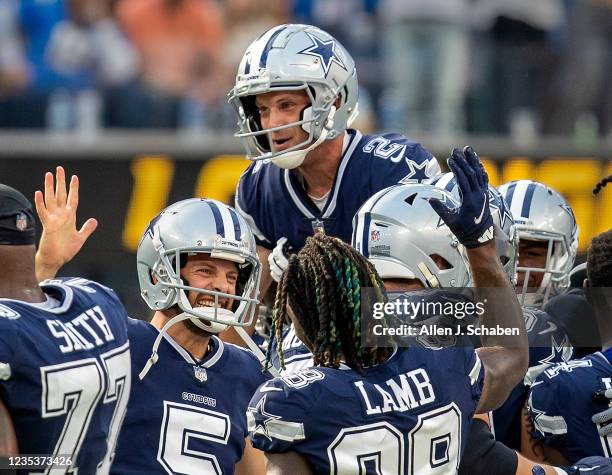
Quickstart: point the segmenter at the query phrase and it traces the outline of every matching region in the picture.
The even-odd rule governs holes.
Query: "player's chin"
[[[203,329],[196,325],[190,320],[185,320],[185,325],[188,330],[192,333],[198,336],[203,337],[209,337],[213,335],[214,333]],[[205,324],[206,324],[206,322],[202,320],[200,321]]]

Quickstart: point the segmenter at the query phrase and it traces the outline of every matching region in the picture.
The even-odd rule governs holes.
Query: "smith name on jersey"
[[[522,307],[527,331],[529,346],[529,368],[523,382],[518,384],[512,391],[504,403],[491,413],[491,422],[495,439],[516,450],[520,450],[520,422],[521,412],[527,398],[529,387],[540,373],[556,364],[569,361],[573,355],[573,350],[568,336],[562,327],[558,325],[555,319],[543,311],[532,307]]]
[[[112,290],[94,282],[78,278],[63,278],[43,282],[41,287],[48,300],[37,305],[9,299],[0,299],[0,395],[13,420],[20,453],[27,454],[69,455],[72,460],[71,472],[82,474],[107,473],[129,396],[131,375],[126,311]]]
[[[248,222],[256,237],[258,243],[271,249],[281,237],[286,237],[293,248],[299,250],[304,244],[307,237],[313,234],[315,229],[322,227],[327,234],[338,237],[350,243],[353,216],[362,204],[371,196],[380,190],[395,184],[402,179],[421,180],[435,176],[440,170],[437,160],[420,145],[398,134],[374,135],[363,136],[359,131],[349,129],[346,135],[344,151],[331,191],[322,210],[315,205],[304,190],[295,171],[282,169],[270,163],[256,162],[250,165],[239,181],[236,196],[236,208]]]
[[[224,342],[215,336],[211,336],[209,349],[204,359],[199,362],[166,333],[158,350],[159,359],[141,382],[137,377],[150,356],[154,340],[160,332],[149,323],[129,318],[128,327],[132,350],[133,385],[127,412],[119,440],[116,457],[111,473],[125,475],[134,474],[167,474],[234,473],[234,465],[242,458],[247,430],[245,413],[250,399],[259,385],[267,379],[257,358],[249,351]]]
[[[605,352],[598,352],[583,358],[561,363],[545,370],[533,384],[529,394],[529,411],[534,427],[533,437],[558,450],[571,464],[586,456],[612,456],[612,435],[603,437],[598,434],[598,426],[590,419],[593,415],[607,409],[609,403],[605,397],[600,400],[593,397],[596,392],[612,388],[612,349]]]
[[[437,468],[437,473],[455,473],[469,430],[471,420],[481,394],[484,372],[482,365],[473,349],[457,348],[434,351],[420,348],[400,348],[385,363],[365,369],[365,377],[346,367],[339,369],[316,367],[271,380],[261,386],[249,404],[248,413],[249,431],[254,447],[269,453],[297,452],[309,460],[315,473],[422,473]]]

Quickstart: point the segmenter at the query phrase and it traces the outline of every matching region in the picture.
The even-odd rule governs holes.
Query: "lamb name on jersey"
[[[72,460],[71,472],[82,474],[108,473],[114,449],[128,401],[131,382],[130,355],[126,323],[127,315],[123,306],[112,290],[94,282],[78,278],[63,278],[44,282],[40,285],[47,298],[47,303],[35,304],[0,298],[0,397],[7,407],[14,424],[20,452],[24,454],[70,455]]]
[[[159,331],[147,322],[129,318],[128,328],[132,349],[132,374],[134,382],[126,416],[119,440],[116,457],[111,472],[122,475],[137,474],[159,474],[234,473],[234,466],[242,457],[247,429],[245,413],[250,399],[259,385],[267,379],[256,357],[247,350],[224,342],[215,336],[210,337],[211,347],[205,357],[200,363],[166,333],[158,351],[159,359],[141,382],[137,377],[150,356],[153,343]]]
[[[608,400],[604,398],[600,401],[592,397],[595,392],[612,388],[612,349],[605,352],[597,352],[584,358],[561,363],[544,371],[532,385],[529,394],[529,413],[534,425],[533,437],[558,450],[571,464],[584,457],[598,455],[612,457],[612,435],[604,437],[598,434],[598,426],[590,420],[593,415],[606,409]]]
[[[353,216],[362,204],[372,195],[382,189],[395,184],[402,179],[422,180],[440,173],[439,165],[435,158],[420,145],[398,134],[374,135],[363,136],[359,131],[348,129],[345,148],[331,192],[323,209],[319,210],[305,192],[299,181],[295,171],[282,169],[270,163],[256,162],[250,165],[239,181],[236,196],[236,208],[245,218],[251,227],[259,244],[272,248],[281,237],[286,237],[290,245],[297,250],[303,246],[307,236],[312,235],[316,227],[323,227],[326,233],[350,243]]]
[[[527,398],[529,387],[541,372],[557,364],[569,361],[573,355],[573,350],[569,338],[563,329],[552,317],[542,310],[531,307],[523,307],[523,313],[525,320],[529,344],[529,368],[523,382],[516,386],[501,407],[492,412],[491,421],[495,438],[507,446],[516,450],[520,450],[520,422],[521,412]]]
[[[434,469],[455,472],[482,389],[484,370],[473,349],[457,348],[434,351],[417,348],[401,348],[385,363],[365,369],[365,377],[350,369],[312,368],[271,380],[262,385],[252,399],[248,411],[249,431],[254,447],[269,453],[298,452],[309,460],[315,473],[419,473]]]

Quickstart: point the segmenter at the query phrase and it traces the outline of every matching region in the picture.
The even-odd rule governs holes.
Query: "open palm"
[[[39,280],[54,277],[59,269],[76,255],[89,237],[95,230],[98,224],[96,219],[90,217],[78,231],[75,218],[78,206],[79,181],[76,175],[72,176],[68,192],[66,188],[65,173],[63,167],[57,167],[55,181],[52,172],[45,173],[44,192],[35,191],[35,203],[38,216],[43,226],[43,230],[36,258],[36,272]]]

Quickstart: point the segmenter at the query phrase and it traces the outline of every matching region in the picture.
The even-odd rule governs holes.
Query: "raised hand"
[[[34,198],[37,213],[42,224],[43,230],[36,257],[36,273],[39,281],[54,277],[61,267],[74,258],[88,238],[96,230],[98,223],[94,218],[88,218],[81,228],[77,230],[76,222],[79,194],[79,183],[78,178],[75,174],[71,178],[69,190],[66,189],[65,170],[60,166],[56,168],[55,187],[54,186],[54,175],[50,172],[45,173],[44,188],[44,193],[36,190]]]
[[[456,177],[461,196],[461,203],[458,207],[451,203],[435,198],[431,198],[430,202],[433,208],[462,244],[468,248],[474,248],[482,246],[494,238],[493,221],[489,208],[488,191],[488,176],[477,154],[470,146],[466,146],[463,150],[453,149],[452,155],[448,160],[448,165]]]

